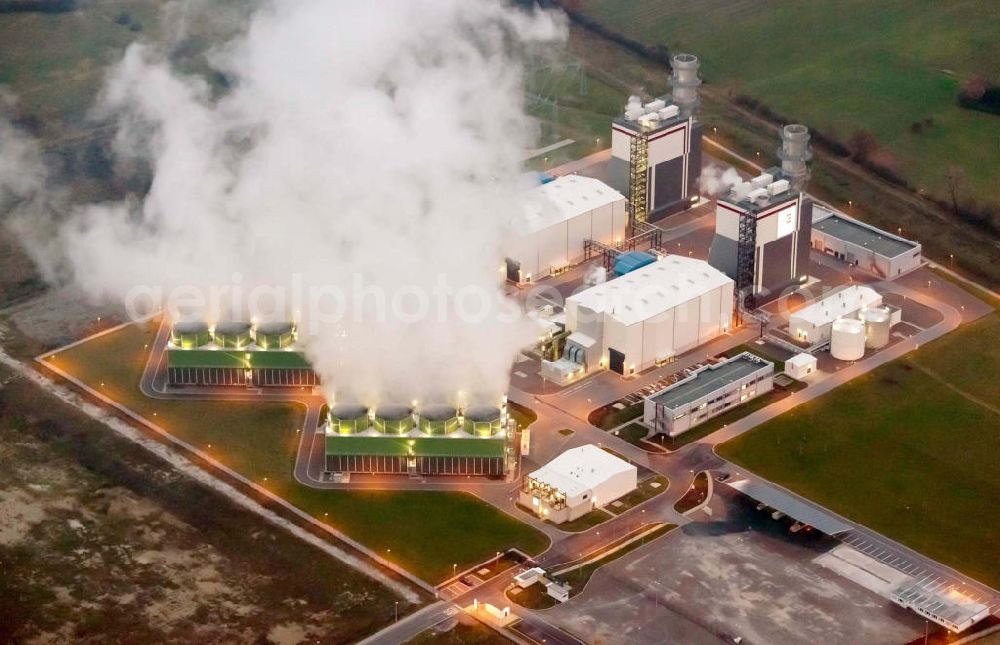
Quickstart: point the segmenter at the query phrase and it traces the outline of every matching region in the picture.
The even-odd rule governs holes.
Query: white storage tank
[[[839,318],[832,323],[830,353],[836,359],[844,361],[854,361],[862,358],[865,350],[865,325],[861,320],[850,318]]]
[[[864,323],[866,342],[867,347],[875,349],[882,348],[888,345],[890,339],[891,321],[891,315],[889,310],[884,307],[869,307],[862,309],[859,313],[859,318]]]

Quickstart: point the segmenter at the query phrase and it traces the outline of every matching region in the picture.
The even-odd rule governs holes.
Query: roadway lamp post
[[[399,602],[395,600],[394,609],[394,622],[398,622],[398,606]]]

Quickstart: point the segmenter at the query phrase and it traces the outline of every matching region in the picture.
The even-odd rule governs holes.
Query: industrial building
[[[567,383],[592,370],[606,367],[623,376],[632,375],[712,340],[730,328],[733,315],[733,281],[700,259],[670,255],[614,279],[594,286],[567,298],[565,312],[567,338],[562,357],[556,361],[543,361],[541,373],[544,378],[560,383]]]
[[[271,323],[255,325],[243,322],[222,322],[212,327],[202,322],[180,322],[173,325],[166,350],[168,384],[172,386],[242,386],[246,387],[283,386],[313,386],[319,384],[319,379],[296,343],[297,331],[292,323]]]
[[[566,175],[538,186],[526,203],[524,216],[518,234],[511,242],[507,254],[505,269],[507,279],[519,284],[555,274],[584,259],[586,240],[594,240],[608,246],[614,246],[625,239],[627,218],[625,196],[599,180],[583,176]]]
[[[793,378],[801,380],[816,372],[818,368],[818,361],[815,356],[808,353],[803,352],[795,355],[785,361],[784,368],[784,373]]]
[[[623,115],[613,120],[611,141],[612,153],[609,168],[609,183],[617,190],[628,196],[631,214],[635,221],[653,221],[688,208],[698,200],[697,181],[701,171],[701,149],[702,127],[694,116],[698,103],[697,89],[701,83],[698,73],[700,63],[695,55],[679,54],[672,58],[672,94],[643,104],[638,96],[630,97]]]
[[[862,285],[852,285],[826,296],[792,313],[789,319],[789,334],[797,340],[810,345],[815,345],[830,341],[833,324],[837,319],[855,317],[864,308],[882,305],[882,296],[870,287]]]
[[[691,372],[688,376],[645,398],[643,410],[643,422],[659,433],[674,437],[715,416],[773,390],[774,364],[749,352],[745,352],[718,363],[705,366]]]
[[[734,280],[738,295],[738,304],[748,310],[777,296],[788,287],[803,283],[808,279],[813,203],[803,192],[808,173],[806,163],[811,156],[808,129],[801,125],[785,125],[781,132],[782,148],[777,152],[782,161],[782,168],[773,167],[754,178],[736,185],[725,195],[717,199],[715,235],[710,248],[709,262]]]
[[[607,505],[637,488],[637,468],[628,462],[596,446],[588,444],[566,451],[541,468],[527,475],[523,480],[519,498],[521,504],[536,513],[539,517],[558,524],[576,519],[595,509]]]
[[[478,406],[463,410],[445,405],[430,405],[419,410],[403,405],[385,405],[373,408],[352,404],[342,404],[331,407],[325,426],[326,471],[337,473],[401,474],[410,475],[479,475],[500,477],[506,474],[514,449],[512,442],[514,433],[505,407]]]
[[[813,213],[811,244],[814,249],[850,265],[856,266],[885,279],[895,278],[920,266],[922,259],[922,246],[918,243],[886,232],[864,223],[817,205]]]

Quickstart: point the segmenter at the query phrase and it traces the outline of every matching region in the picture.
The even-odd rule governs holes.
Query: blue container
[[[621,276],[652,263],[656,261],[656,257],[650,253],[635,251],[622,253],[614,262],[614,272],[617,276]]]

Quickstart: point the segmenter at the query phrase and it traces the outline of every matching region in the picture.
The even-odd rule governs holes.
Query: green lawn
[[[515,546],[530,554],[537,554],[548,545],[546,536],[469,494],[435,492],[321,491],[299,485],[290,477],[304,411],[297,405],[277,403],[260,404],[153,400],[142,396],[137,386],[146,358],[144,346],[153,342],[157,326],[139,323],[59,353],[51,362],[162,426],[166,430],[210,453],[213,457],[425,579],[435,582],[450,576],[453,564],[463,568],[493,557],[496,551]]]
[[[623,506],[614,506],[614,501],[605,508],[617,516],[644,502],[668,490],[669,486],[669,481],[665,476],[657,475],[639,482],[635,490],[615,501],[621,502]]]
[[[1000,202],[1000,192],[993,178],[996,170],[996,147],[982,144],[996,139],[998,117],[959,108],[955,100],[961,83],[978,74],[995,83],[1000,81],[1000,50],[993,5],[989,0],[885,0],[875,3],[865,0],[746,0],[734,3],[729,0],[583,0],[584,12],[622,33],[651,44],[664,44],[673,51],[690,51],[702,57],[704,75],[714,86],[760,99],[777,112],[847,140],[856,129],[867,128],[889,149],[904,176],[938,194],[945,193],[944,160],[962,166],[969,185],[980,200]],[[910,123],[931,118],[934,124],[919,134],[910,133]]]
[[[707,473],[703,471],[696,474],[690,486],[683,497],[675,503],[674,508],[678,513],[684,513],[694,508],[705,501],[708,491],[709,481],[709,477]]]
[[[664,452],[661,448],[644,440],[644,438],[650,430],[638,422],[633,422],[617,430],[612,433],[624,440],[644,450],[652,452]]]
[[[1000,415],[995,410],[1000,400],[1000,314],[994,313],[918,350],[907,357],[884,366],[719,447],[720,455],[995,587],[1000,587],[1000,515],[995,511],[1000,489],[997,477],[1000,454]]]

